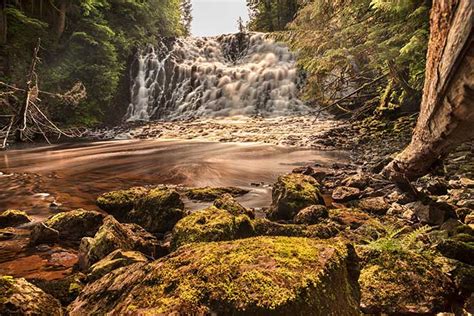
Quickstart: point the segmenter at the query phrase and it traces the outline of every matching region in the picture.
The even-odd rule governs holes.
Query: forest
[[[440,315],[474,316],[474,2],[468,0],[228,0],[19,0],[0,0],[0,315]],[[235,33],[223,32],[232,15]],[[205,29],[208,35],[196,36]]]

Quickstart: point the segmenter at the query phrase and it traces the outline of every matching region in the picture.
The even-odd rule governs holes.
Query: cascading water
[[[238,115],[261,115],[266,116],[305,112],[309,109],[297,98],[297,89],[298,75],[294,56],[285,45],[273,41],[261,33],[240,34],[204,38],[163,38],[157,47],[150,46],[138,53],[131,72],[131,101],[125,117],[127,121],[147,120],[161,118],[215,117]]]

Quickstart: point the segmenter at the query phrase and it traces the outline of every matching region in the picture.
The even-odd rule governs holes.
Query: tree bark
[[[66,15],[68,7],[68,0],[62,0],[59,2],[58,9],[58,14],[56,24],[56,35],[58,39],[61,38],[61,37],[64,32],[66,24]]]
[[[2,0],[0,4],[0,45],[3,45],[7,43],[7,17],[5,12],[6,6],[6,0]]]
[[[382,172],[387,177],[397,182],[415,179],[429,172],[433,165],[448,154],[454,147],[467,140],[474,138],[474,73],[473,12],[474,2],[470,0],[434,0],[430,20],[431,30],[428,51],[424,89],[420,112],[411,142],[406,149],[395,158]]]

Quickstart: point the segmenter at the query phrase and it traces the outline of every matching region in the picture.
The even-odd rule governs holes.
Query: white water
[[[286,46],[267,38],[260,32],[250,34],[236,34],[205,38],[184,38],[164,39],[155,47],[150,46],[138,54],[132,69],[131,95],[133,99],[124,118],[128,121],[147,120],[161,118],[221,117],[239,115],[252,115],[273,116],[307,112],[308,108],[298,99],[297,83],[298,79],[295,57]]]

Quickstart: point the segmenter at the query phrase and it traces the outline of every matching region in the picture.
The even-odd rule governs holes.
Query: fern
[[[419,252],[423,250],[422,244],[419,242],[420,238],[430,231],[431,228],[428,226],[424,226],[417,229],[407,234],[400,236],[406,229],[408,227],[397,228],[393,226],[389,225],[390,226],[383,227],[384,231],[383,236],[369,242],[364,246],[370,249],[378,251],[399,252]]]

